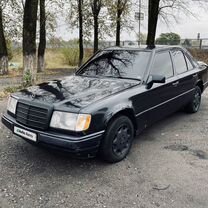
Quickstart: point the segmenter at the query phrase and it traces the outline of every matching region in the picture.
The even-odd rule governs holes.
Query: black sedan
[[[44,83],[37,86],[33,86],[14,94],[9,98],[7,112],[2,118],[2,122],[15,134],[34,144],[40,145],[68,152],[81,157],[92,157],[98,154],[104,159],[109,162],[118,162],[125,158],[130,151],[134,137],[148,126],[172,113],[182,109],[189,113],[196,113],[200,107],[201,95],[208,85],[208,72],[206,63],[196,62],[186,50],[180,47],[166,47],[164,48],[146,49],[112,48],[100,51],[95,55],[72,76],[67,77],[63,80],[56,80]]]

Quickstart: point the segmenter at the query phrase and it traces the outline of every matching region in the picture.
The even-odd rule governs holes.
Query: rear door
[[[187,104],[192,98],[193,94],[193,90],[195,86],[197,79],[197,73],[194,73],[194,67],[190,61],[186,56],[182,50],[177,50],[179,49],[171,51],[171,53],[175,70],[178,78],[178,82],[176,87],[175,88],[175,89],[177,93],[177,103],[179,106],[177,107],[181,107]]]

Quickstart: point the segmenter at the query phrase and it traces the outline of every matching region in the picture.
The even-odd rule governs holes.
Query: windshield
[[[78,72],[79,75],[90,76],[108,77],[123,78],[141,79],[142,78],[144,73],[147,68],[147,66],[150,56],[150,52],[143,51],[119,50],[109,51],[105,50],[107,51],[102,51],[96,55],[93,59]]]

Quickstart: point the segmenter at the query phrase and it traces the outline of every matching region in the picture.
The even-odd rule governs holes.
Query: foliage
[[[115,33],[115,31],[116,23],[118,19],[117,18],[117,12],[119,11],[121,14],[121,20],[120,18],[121,25],[121,29],[128,28],[132,29],[132,20],[130,17],[131,10],[132,10],[135,5],[133,1],[126,0],[122,0],[120,1],[120,5],[118,4],[118,0],[107,0],[107,6],[109,18],[111,20],[110,23],[111,29],[112,27]]]
[[[3,21],[6,39],[13,40],[20,40],[22,36],[22,28],[23,18],[23,6],[21,1],[15,0],[1,0],[1,4],[3,9]]]
[[[63,44],[63,40],[60,38],[53,36],[48,40],[47,46],[48,44],[48,48],[56,49],[61,48]]]
[[[61,49],[61,54],[62,52],[64,64],[66,64],[70,66],[77,66],[79,62],[79,51],[78,46],[74,46],[72,49],[72,47],[64,48]],[[85,49],[85,54],[83,62],[84,64],[93,54],[93,50],[89,49]]]
[[[83,38],[88,41],[92,34],[92,15],[88,15],[90,14],[90,10],[89,3],[88,1],[83,1],[82,8],[83,27],[84,31]],[[66,16],[66,20],[69,24],[72,29],[76,29],[79,28],[79,20],[78,5],[78,1],[76,0],[72,0],[71,3],[71,8],[69,13],[67,17]]]
[[[24,13],[25,1],[23,0],[22,1],[18,0],[0,0],[0,2],[3,7],[3,20],[5,32],[7,38],[13,40],[21,40],[22,36],[23,26],[23,16],[22,14]],[[68,10],[69,8],[69,3],[65,2],[61,0],[46,0],[46,21],[47,37],[49,37],[55,34],[55,30],[57,27],[57,20],[59,15],[63,14],[63,10]],[[40,24],[39,19],[38,20],[38,24]]]
[[[6,94],[10,93],[8,94],[14,93],[24,88],[22,87],[24,86],[8,86],[10,87],[6,87],[4,90],[4,93]]]
[[[26,71],[23,76],[23,86],[26,87],[30,86],[32,82],[32,75],[30,71]]]
[[[77,66],[79,62],[79,51],[78,47],[73,47],[75,48],[64,48],[63,47],[62,52],[64,59],[64,63],[65,63],[71,66]]]
[[[54,37],[56,30],[58,26],[58,25],[57,21],[60,16],[63,16],[64,13],[69,10],[70,5],[68,2],[60,0],[45,0],[45,4],[46,20],[46,24],[47,38],[49,38]],[[40,19],[38,19],[39,25],[40,23]],[[40,16],[38,13],[38,17]]]
[[[147,35],[143,33],[140,33],[140,39],[142,44],[145,44],[147,39]],[[137,32],[136,36],[138,42],[139,40],[139,34]]]
[[[180,35],[179,35],[175,33],[163,33],[159,35],[161,36],[160,37],[156,39],[156,44],[163,45],[176,45],[180,44]]]
[[[191,41],[189,39],[185,39],[183,43],[181,44],[186,47],[190,47],[191,45]]]
[[[66,62],[63,54],[62,51],[63,48],[49,48],[51,49],[46,49],[45,60],[46,58],[46,74],[50,68],[52,71],[55,71],[55,69],[68,69],[71,67]],[[22,71],[21,71],[23,66],[22,59],[23,59],[22,54],[22,50],[18,49],[14,49],[16,50],[13,50],[13,58],[10,62],[11,66],[10,67],[9,65],[10,73],[8,74],[16,76],[17,75],[22,75]],[[90,54],[87,49],[85,52],[85,56],[89,57],[88,53],[89,54],[92,55],[92,51]],[[67,47],[70,48],[72,47],[70,43]],[[16,66],[12,66],[13,64]]]
[[[110,1],[108,0],[102,0],[101,3],[101,7],[99,13],[98,21],[99,27],[98,36],[100,41],[108,36],[112,36],[113,35],[113,31],[110,23],[110,19],[107,8]],[[92,0],[86,0],[84,1],[83,2],[83,30],[84,34],[83,35],[84,41],[90,41],[92,36],[93,36],[93,15]],[[75,29],[79,28],[78,19],[78,9],[77,0],[72,0],[71,3],[71,7],[70,12],[66,18],[66,20],[69,24],[71,28]]]
[[[0,100],[4,98],[9,96],[11,94],[23,89],[23,86],[12,86],[4,88],[4,90],[2,91],[0,91]]]

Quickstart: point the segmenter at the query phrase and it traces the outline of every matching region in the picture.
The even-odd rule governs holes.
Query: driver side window
[[[155,57],[152,67],[151,74],[155,75],[159,75],[164,76],[167,78],[169,78],[173,76],[174,75],[172,61],[170,55],[170,54],[167,50],[166,52],[162,52],[155,55]]]

